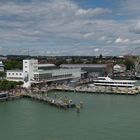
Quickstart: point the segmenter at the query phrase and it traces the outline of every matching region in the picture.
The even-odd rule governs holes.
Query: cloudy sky
[[[19,54],[23,55],[28,54],[28,49],[31,55],[93,55],[97,55],[101,54],[106,55],[123,55],[128,54],[132,52],[135,53],[140,54],[140,49],[134,49],[140,46],[140,0],[0,0],[0,54]]]

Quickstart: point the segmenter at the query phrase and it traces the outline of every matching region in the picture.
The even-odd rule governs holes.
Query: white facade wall
[[[30,59],[32,60],[23,60],[23,72],[25,77],[25,75],[28,76],[28,81],[34,80],[34,72],[37,72],[38,70],[38,60]]]
[[[0,72],[4,72],[4,66],[2,61],[0,61]]]
[[[7,80],[14,81],[23,81],[23,72],[21,71],[7,71],[6,76]]]
[[[30,87],[31,83],[33,83],[36,79],[37,81],[44,80],[49,80],[47,79],[52,80],[50,79],[55,80],[62,79],[77,78],[81,78],[82,73],[80,68],[67,69],[63,69],[47,70],[38,70],[38,60],[30,59],[32,60],[23,60],[23,70],[19,71],[11,70],[7,71],[7,80],[16,81],[23,81],[24,83],[23,87]]]

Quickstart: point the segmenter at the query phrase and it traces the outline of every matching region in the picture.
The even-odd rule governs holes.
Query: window
[[[22,75],[22,73],[19,74]]]
[[[18,75],[18,73],[15,74]]]
[[[14,73],[11,74],[14,75]]]
[[[11,73],[8,74],[11,75]]]

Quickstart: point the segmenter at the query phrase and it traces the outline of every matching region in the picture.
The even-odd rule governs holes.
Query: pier
[[[65,109],[70,108],[74,108],[76,106],[72,101],[71,99],[65,99],[57,98],[59,99],[50,97],[43,95],[45,94],[35,94],[31,93],[29,94],[25,93],[27,94],[15,94],[14,96],[10,96],[8,100],[12,100],[22,98],[31,98],[29,99],[36,100],[41,102],[48,103],[48,104],[59,108],[63,108]]]

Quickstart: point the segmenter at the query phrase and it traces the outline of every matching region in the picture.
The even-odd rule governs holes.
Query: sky
[[[106,56],[115,55],[125,55],[132,54],[136,55],[140,54],[140,0],[0,0],[0,54],[5,55],[11,54],[12,55],[27,55],[29,50],[30,55],[56,56],[70,56],[74,55],[83,56],[97,56],[101,54]]]

